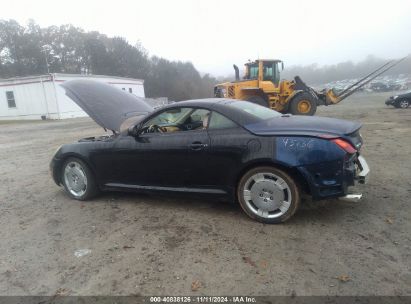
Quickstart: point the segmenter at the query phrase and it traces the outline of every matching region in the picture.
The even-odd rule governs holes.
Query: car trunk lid
[[[350,141],[351,144],[358,149],[361,147],[362,141],[359,131],[362,125],[361,123],[346,120],[323,117],[297,116],[287,114],[281,116],[251,124],[245,126],[249,131],[257,135],[264,136],[282,135],[293,136],[309,136],[327,138],[335,138],[340,137]]]

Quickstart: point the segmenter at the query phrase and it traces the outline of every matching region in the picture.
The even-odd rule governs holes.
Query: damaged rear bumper
[[[370,169],[364,157],[358,153],[352,155],[344,160],[340,160],[324,163],[320,165],[303,166],[299,168],[300,173],[304,176],[308,184],[310,193],[314,200],[318,200],[334,198],[345,198],[351,200],[358,200],[363,196],[359,194],[353,194],[350,188],[359,185],[367,183],[369,178]]]
[[[368,182],[370,169],[369,168],[368,164],[363,156],[359,155],[357,159],[356,165],[358,166],[359,171],[357,176],[356,179],[360,184],[364,184]]]
[[[370,169],[369,168],[368,164],[363,156],[359,155],[356,160],[355,163],[356,173],[357,173],[355,177],[355,182],[361,184],[365,184],[368,182]],[[361,200],[363,195],[362,196],[362,192],[357,194],[346,194],[346,195],[339,198],[340,199],[346,201],[357,202]]]

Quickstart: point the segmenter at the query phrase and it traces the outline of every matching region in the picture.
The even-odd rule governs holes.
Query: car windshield
[[[156,116],[144,124],[147,125],[152,125],[173,124],[180,123],[186,119],[193,110],[192,108],[174,108],[167,110]]]
[[[281,114],[280,113],[263,106],[258,105],[250,102],[244,101],[237,101],[230,103],[230,106],[237,108],[262,120],[264,120],[272,118],[281,116]]]

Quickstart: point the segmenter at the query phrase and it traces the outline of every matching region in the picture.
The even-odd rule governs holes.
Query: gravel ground
[[[58,146],[86,136],[101,135],[102,131],[90,119],[76,119],[61,121],[0,123],[0,295],[52,295],[56,294],[83,295],[317,295],[411,295],[411,226],[410,222],[411,170],[411,108],[402,110],[384,107],[385,94],[356,95],[336,106],[319,108],[318,115],[358,120],[364,123],[362,131],[365,142],[363,153],[371,168],[371,181],[363,187],[364,199],[359,204],[333,200],[315,202],[306,200],[293,219],[283,225],[264,225],[248,219],[235,204],[184,197],[169,197],[162,195],[107,193],[89,202],[72,201],[50,178],[47,164]]]

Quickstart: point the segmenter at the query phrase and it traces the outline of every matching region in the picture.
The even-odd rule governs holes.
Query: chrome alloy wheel
[[[71,161],[66,164],[64,171],[64,178],[65,184],[68,190],[72,195],[76,197],[80,197],[84,195],[87,189],[87,178],[83,168],[81,164],[75,161]]]
[[[401,108],[407,108],[409,106],[409,102],[406,100],[401,100],[399,104]]]
[[[246,182],[244,186],[243,195],[244,201],[252,212],[261,217],[270,219],[279,217],[286,213],[290,207],[292,200],[291,190],[287,183],[280,177],[272,173],[258,173],[251,176]]]

